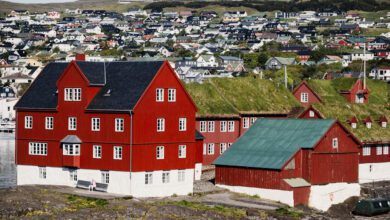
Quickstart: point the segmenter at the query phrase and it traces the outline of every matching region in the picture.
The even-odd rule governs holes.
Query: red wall
[[[321,101],[314,95],[314,93],[305,85],[307,84],[301,84],[301,86],[300,86],[295,90],[293,94],[298,101],[302,103],[301,104],[306,107],[314,103],[317,103]],[[301,102],[301,97],[301,93],[308,93],[308,102],[306,103]]]
[[[360,149],[359,163],[375,163],[390,162],[390,153],[385,155],[384,153],[383,155],[383,146],[387,146],[390,148],[390,143],[385,143],[383,144],[365,144],[362,146],[368,146],[371,148],[371,152],[370,155],[363,155],[363,147],[360,147],[359,151]],[[377,146],[382,146],[382,155],[377,155]],[[388,150],[390,151],[390,149]]]

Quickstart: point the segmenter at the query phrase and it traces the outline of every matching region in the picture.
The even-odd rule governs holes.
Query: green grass
[[[368,104],[354,104],[347,102],[345,98],[339,94],[340,90],[349,90],[356,80],[356,79],[344,79],[331,80],[309,80],[308,83],[317,93],[321,98],[323,102],[314,105],[326,118],[336,118],[352,132],[356,136],[363,141],[377,141],[381,140],[386,141],[390,140],[390,127],[383,128],[376,122],[383,114],[389,118],[390,114],[390,110],[388,106],[389,100],[389,85],[382,81],[372,80],[367,80],[367,87],[370,92]],[[359,121],[357,129],[352,129],[347,120],[351,119],[354,115]],[[373,121],[372,128],[370,129],[366,128],[362,122],[369,115]]]
[[[198,114],[202,115],[217,114],[236,114],[240,112],[252,112],[285,113],[289,112],[292,107],[299,106],[299,104],[288,90],[283,87],[283,84],[251,77],[239,77],[237,78],[213,78],[208,80],[201,84],[195,83],[186,84],[186,88],[198,107]]]
[[[67,197],[68,203],[72,209],[94,208],[103,207],[107,205],[108,203],[108,201],[104,199],[99,199],[95,198],[85,197],[73,195],[70,195]]]
[[[275,210],[275,213],[277,216],[290,217],[295,219],[299,219],[303,217],[303,213],[302,212],[287,208],[279,208]]]

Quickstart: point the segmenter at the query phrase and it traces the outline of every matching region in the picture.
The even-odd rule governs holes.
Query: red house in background
[[[369,93],[369,91],[366,87],[365,89],[361,79],[358,79],[355,83],[350,90],[344,90],[340,91],[340,94],[346,98],[350,103],[368,103]]]
[[[305,108],[301,107],[297,107],[292,109],[288,117],[291,118],[310,119],[324,119],[325,117],[315,108],[311,105],[309,105],[309,106]]]
[[[215,179],[216,185],[236,192],[259,196],[263,198],[274,200],[293,206],[303,204],[325,211],[333,204],[339,203],[352,196],[360,196],[360,187],[358,183],[359,146],[360,142],[344,127],[338,121],[327,119],[316,120],[312,119],[259,119],[238,141],[214,162],[216,169],[216,175]]]
[[[293,91],[293,94],[298,101],[304,106],[307,107],[312,104],[315,103],[321,102],[321,98],[313,91],[307,83],[306,81],[302,81]]]
[[[15,106],[17,122],[16,126],[16,149],[17,185],[34,184],[75,186],[80,180],[89,181],[94,180],[98,183],[107,186],[107,192],[131,195],[138,197],[156,196],[185,195],[193,191],[194,176],[200,178],[202,137],[195,132],[195,116],[197,108],[171,67],[168,62],[111,62],[107,63],[97,62],[73,61],[69,63],[49,63]]]

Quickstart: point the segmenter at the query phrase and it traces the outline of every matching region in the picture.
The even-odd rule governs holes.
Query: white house
[[[373,68],[369,74],[369,76],[375,79],[382,80],[384,80],[390,82],[390,67],[375,67],[377,68]]]
[[[218,63],[216,58],[212,55],[201,55],[197,58],[196,63],[197,61],[197,67],[218,67]]]

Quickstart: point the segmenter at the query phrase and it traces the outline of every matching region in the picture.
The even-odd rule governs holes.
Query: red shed
[[[307,83],[306,81],[302,81],[293,91],[293,94],[298,101],[303,105],[306,107],[307,107],[312,104],[315,103],[321,102],[321,99],[318,94],[315,93],[310,87]]]
[[[369,93],[369,91],[366,87],[365,89],[361,79],[358,79],[355,83],[350,90],[344,90],[340,91],[340,94],[346,98],[350,103],[368,103]]]
[[[185,195],[193,191],[193,183],[196,164],[201,162],[196,156],[201,149],[196,148],[201,144],[195,141],[195,116],[197,108],[168,62],[159,61],[153,62],[95,62],[73,61],[69,63],[52,63],[48,64],[16,105],[17,116],[16,133],[16,149],[17,181],[19,185],[28,184],[62,185],[75,186],[82,180],[87,181],[93,180],[106,185],[108,192],[131,195],[140,197],[151,196],[168,196],[174,194]]]
[[[260,119],[230,148],[214,162],[216,169],[215,181],[218,186],[242,193],[255,194],[261,197],[282,202],[292,206],[302,203],[325,211],[333,204],[342,202],[349,197],[360,195],[360,187],[358,183],[358,156],[360,142],[344,127],[338,121],[327,119]]]

